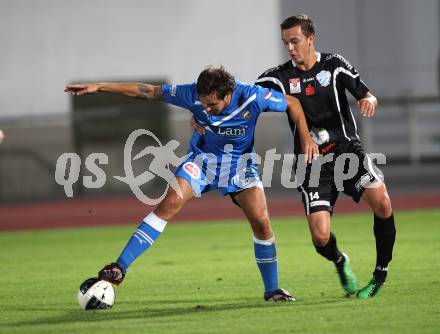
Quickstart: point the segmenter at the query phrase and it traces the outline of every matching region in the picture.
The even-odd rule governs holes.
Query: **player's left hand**
[[[374,116],[375,110],[375,106],[368,98],[364,98],[357,101],[357,106],[359,107],[361,115],[365,117],[370,118]]]

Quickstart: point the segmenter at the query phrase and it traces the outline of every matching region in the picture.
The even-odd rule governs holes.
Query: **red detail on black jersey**
[[[315,90],[314,85],[313,87],[310,83],[305,89],[305,92],[307,96],[314,95],[315,95]]]
[[[320,150],[322,154],[325,154],[326,153],[334,147],[337,145],[334,143],[330,143],[330,144],[322,148],[320,149],[322,150]]]

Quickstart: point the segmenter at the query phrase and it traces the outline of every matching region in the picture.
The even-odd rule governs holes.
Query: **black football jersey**
[[[346,89],[358,100],[364,97],[369,90],[354,67],[339,54],[318,53],[317,61],[311,69],[307,71],[299,70],[293,61],[289,61],[265,72],[256,80],[256,84],[269,88],[272,88],[298,98],[303,108],[312,137],[320,148],[331,143],[359,140],[356,123],[348,102],[346,94]],[[289,122],[294,138],[295,146],[294,150],[297,154],[301,152],[300,142],[296,130],[296,126],[289,117]]]

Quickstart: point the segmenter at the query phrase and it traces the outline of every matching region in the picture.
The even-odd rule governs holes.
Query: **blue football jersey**
[[[253,152],[254,136],[257,119],[262,112],[268,111],[285,112],[287,107],[285,96],[281,93],[274,90],[265,88],[236,81],[236,87],[232,95],[230,104],[218,115],[212,115],[206,112],[199,99],[196,87],[196,83],[180,85],[162,85],[163,97],[166,102],[190,110],[197,122],[205,128],[205,135],[201,136],[194,132],[190,142],[190,151],[199,151],[208,153],[212,153],[217,156],[227,153],[231,154],[233,159],[237,159],[243,154]],[[232,151],[225,152],[225,145],[232,145]]]

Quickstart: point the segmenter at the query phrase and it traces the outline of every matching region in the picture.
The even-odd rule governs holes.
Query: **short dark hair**
[[[281,30],[284,30],[292,28],[297,26],[301,26],[301,29],[303,33],[306,37],[308,37],[313,34],[315,34],[315,26],[311,18],[306,15],[302,14],[297,15],[293,16],[287,18],[280,24]]]
[[[235,88],[235,81],[234,76],[227,72],[223,66],[217,67],[213,66],[209,66],[203,70],[198,77],[196,86],[198,95],[201,96],[208,96],[214,93],[216,94],[217,99],[224,99],[226,95],[233,92]]]

